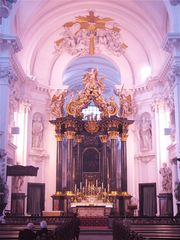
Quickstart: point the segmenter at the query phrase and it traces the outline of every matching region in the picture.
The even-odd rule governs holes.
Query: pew
[[[35,225],[35,231],[39,230],[40,228],[39,224],[42,219],[43,218],[34,218],[36,219],[29,217],[30,218],[25,217],[27,218],[17,218],[6,220],[10,223],[2,224],[0,224],[0,240],[18,240],[18,238],[19,232],[25,228],[28,222],[33,222]],[[44,218],[44,220],[47,220],[48,224],[48,229],[53,231],[55,233],[56,237],[57,240],[61,239],[62,240],[71,240],[74,236],[74,219],[71,217],[58,219],[58,224],[54,223],[56,218],[48,217],[50,218]],[[24,223],[22,222],[24,219]]]
[[[180,239],[180,224],[136,224],[132,223],[129,221],[123,223],[116,220],[116,221],[113,222],[113,240],[129,239],[143,239],[149,239],[147,240],[167,239],[171,240],[176,239]],[[137,235],[133,238],[132,233],[136,233]]]

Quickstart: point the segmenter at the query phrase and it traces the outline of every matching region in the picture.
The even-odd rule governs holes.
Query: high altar
[[[83,80],[84,90],[78,92],[75,98],[71,98],[66,106],[66,115],[64,114],[63,105],[65,101],[66,93],[64,92],[59,95],[54,95],[52,99],[52,112],[57,118],[50,121],[55,126],[55,130],[57,142],[57,152],[56,193],[52,196],[53,202],[53,210],[58,210],[66,212],[78,211],[80,215],[107,215],[114,211],[116,211],[123,215],[125,213],[126,203],[131,197],[127,191],[127,167],[126,144],[126,140],[128,136],[128,126],[134,122],[125,118],[132,109],[130,96],[126,96],[122,91],[117,93],[121,98],[119,107],[112,96],[109,100],[105,100],[102,94],[104,90],[103,78],[98,78],[98,71],[95,69],[91,69],[84,75]],[[92,105],[100,111],[95,114],[92,112],[87,114],[85,110]],[[117,181],[117,163],[120,163],[120,182]],[[117,142],[120,138],[120,148],[119,155],[116,154]],[[66,176],[63,180],[63,171],[66,171]],[[63,165],[63,159],[66,159],[66,164]],[[67,149],[64,155],[62,149]]]

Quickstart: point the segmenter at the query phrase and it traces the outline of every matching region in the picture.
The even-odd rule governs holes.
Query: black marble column
[[[62,144],[63,138],[61,134],[57,134],[56,136],[57,144],[56,162],[56,192],[61,192],[62,190]]]
[[[117,190],[116,181],[116,140],[119,135],[120,134],[116,131],[109,131],[108,133],[111,139],[111,163],[110,170],[111,188],[112,191],[116,191]]]
[[[82,168],[80,156],[80,145],[82,141],[83,136],[79,135],[76,137],[77,146],[77,150],[76,161],[76,165],[75,169],[76,169],[75,175],[76,173],[76,178],[75,183],[76,183],[78,188],[80,189],[80,182],[82,182]]]
[[[127,149],[126,144],[127,134],[122,134],[121,137],[121,191],[123,192],[127,192]]]
[[[73,171],[74,173],[73,168],[74,164],[73,163],[73,141],[75,134],[75,132],[73,131],[67,131],[65,134],[67,138],[67,189],[68,191],[72,191],[73,189],[74,184],[73,177]]]
[[[104,183],[104,187],[107,188],[107,174],[108,176],[107,168],[108,164],[107,163],[108,158],[107,160],[107,142],[108,136],[106,135],[100,135],[100,139],[103,145],[103,153],[102,168],[102,182]]]

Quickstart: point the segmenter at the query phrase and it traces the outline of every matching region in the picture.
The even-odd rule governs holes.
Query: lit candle
[[[107,189],[109,193],[110,191],[110,185],[108,183]]]
[[[98,187],[98,180],[96,180],[96,187]]]
[[[103,181],[102,184],[102,191],[104,187]]]
[[[82,188],[82,182],[80,182],[80,191]]]
[[[75,193],[77,189],[77,185],[75,184],[74,189]]]

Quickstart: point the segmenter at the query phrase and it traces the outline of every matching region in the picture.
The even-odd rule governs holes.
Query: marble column
[[[119,132],[117,131],[108,131],[109,136],[111,140],[111,160],[110,173],[111,185],[111,189],[112,191],[116,191],[117,188],[116,183],[116,174],[117,176],[116,171],[116,140],[119,135]]]
[[[123,131],[120,135],[121,141],[121,191],[123,192],[127,192],[127,152],[126,141],[128,136],[127,132],[127,128],[124,128],[123,126]]]
[[[170,83],[173,87],[174,98],[175,116],[176,141],[176,156],[179,160],[180,156],[180,120],[179,122],[180,116],[180,33],[168,33],[164,42],[164,47],[163,45],[164,50],[168,51],[169,52],[173,55],[173,59],[171,65],[171,67],[169,73],[169,81]]]
[[[73,164],[74,166],[73,161],[73,141],[75,136],[75,132],[73,131],[69,131],[69,130],[65,132],[65,134],[67,138],[67,189],[68,191],[72,191],[75,183],[74,184],[73,177]]]
[[[54,137],[56,137],[57,143],[56,161],[56,192],[61,192],[62,190],[62,144],[63,138],[62,134],[58,134]]]
[[[107,144],[108,136],[106,135],[101,135],[99,136],[101,141],[103,145],[103,157],[102,164],[103,162],[102,167],[102,182],[104,183],[104,187],[107,188],[108,185],[106,184],[108,184],[107,179],[108,181],[107,175],[108,177],[108,171],[107,167],[108,165],[107,160],[108,162],[107,153]]]
[[[175,149],[176,159],[179,160],[180,158],[180,32],[178,27],[178,23],[173,26],[175,32],[168,33],[164,41],[163,45],[163,49],[168,52],[172,55],[172,60],[169,73],[169,79],[168,79],[171,86],[171,88],[173,92],[174,102],[175,122],[175,140],[176,146],[175,144],[176,151]],[[176,21],[180,18],[179,11],[179,6],[177,2],[176,7],[173,6],[174,12],[175,13],[173,16],[176,23],[179,21]],[[178,160],[177,162],[177,181],[179,181],[180,179],[180,165]],[[177,203],[177,207],[179,208],[178,204],[178,200]],[[175,185],[174,181],[172,184]],[[180,212],[178,209],[177,212]],[[173,198],[173,202],[175,201]]]
[[[76,162],[75,166],[76,164],[74,171],[75,169],[75,175],[76,175],[75,179],[75,183],[76,183],[78,188],[80,189],[80,182],[82,182],[82,166],[80,156],[80,145],[82,141],[83,136],[81,135],[77,135],[76,139],[77,145],[77,151]]]

